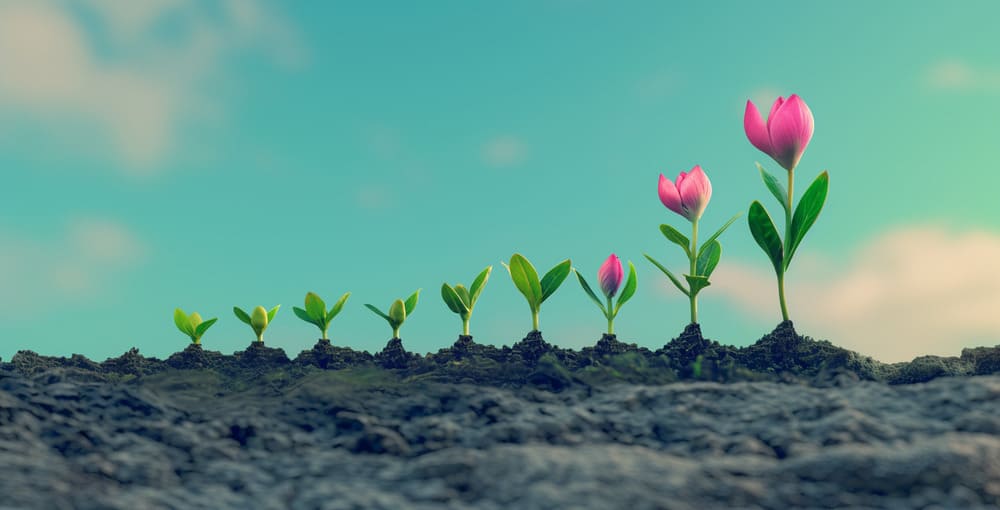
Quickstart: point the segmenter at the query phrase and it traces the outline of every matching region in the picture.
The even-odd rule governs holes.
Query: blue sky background
[[[188,342],[171,324],[174,307],[221,318],[203,343],[226,353],[244,348],[254,334],[232,316],[231,307],[283,306],[264,339],[294,355],[313,344],[319,332],[290,313],[310,289],[331,301],[347,290],[354,294],[330,330],[334,343],[375,351],[385,344],[391,329],[362,304],[387,305],[421,287],[423,299],[401,332],[408,349],[424,352],[451,345],[462,325],[439,299],[442,281],[467,283],[487,264],[495,270],[471,321],[476,341],[510,345],[530,329],[530,312],[499,262],[520,251],[542,271],[567,257],[595,283],[597,267],[612,251],[637,265],[640,289],[615,322],[620,338],[658,348],[685,327],[687,303],[641,255],[650,254],[683,273],[683,255],[658,234],[659,223],[690,228],[657,200],[656,181],[701,164],[715,188],[701,228],[708,232],[759,198],[775,216],[779,210],[760,181],[753,162],[780,169],[746,140],[741,123],[748,97],[766,111],[777,95],[800,94],[815,113],[816,133],[795,175],[799,193],[824,168],[832,176],[829,202],[789,271],[789,309],[800,331],[892,362],[928,353],[956,355],[962,346],[997,344],[1000,337],[1000,215],[997,211],[1000,97],[1000,45],[991,22],[1000,16],[997,2],[792,2],[691,4],[577,1],[366,3],[160,0],[129,4],[107,0],[0,3],[0,357],[28,348],[50,355],[84,354],[99,360],[137,346],[145,355],[167,356]],[[702,331],[725,344],[748,345],[781,321],[771,267],[741,220],[723,238],[723,262],[700,300]],[[575,281],[569,280],[542,308],[541,329],[552,344],[578,348],[597,341],[606,322]]]

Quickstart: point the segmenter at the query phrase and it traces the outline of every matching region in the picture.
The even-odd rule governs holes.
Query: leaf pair
[[[523,256],[515,253],[511,258],[510,263],[503,264],[509,272],[516,287],[525,297],[533,314],[538,314],[542,303],[558,289],[568,276],[571,270],[571,260],[567,259],[561,262],[548,271],[540,281],[538,273],[532,264]]]
[[[631,260],[629,263],[629,274],[621,293],[618,297],[616,304],[610,309],[601,301],[582,275],[578,270],[573,269],[583,289],[587,294],[599,307],[609,321],[613,320],[617,315],[622,305],[630,299],[634,295],[637,285],[637,280],[635,268]]]
[[[671,226],[664,224],[660,226],[661,233],[670,241],[682,248],[690,261],[695,257],[695,274],[683,274],[688,285],[686,288],[675,275],[660,263],[647,254],[643,255],[666,275],[679,290],[687,296],[697,295],[702,289],[710,285],[709,279],[720,261],[722,248],[718,238],[735,222],[740,214],[736,214],[705,240],[701,247],[694,252],[692,248],[692,243],[689,238]]]
[[[794,253],[808,231],[815,222],[822,209],[828,192],[829,180],[828,172],[824,171],[812,182],[803,195],[792,216],[787,238],[782,242],[774,223],[764,207],[758,200],[751,204],[748,216],[748,222],[752,235],[757,243],[765,252],[771,261],[776,273],[780,275],[787,271]],[[767,172],[758,164],[762,179],[767,187],[782,205],[787,217],[788,211],[787,195],[785,189],[775,177]]]
[[[201,316],[195,311],[189,316],[178,307],[174,313],[174,321],[177,328],[183,333],[189,336],[194,344],[200,344],[200,340],[204,333],[217,321],[216,317],[203,322]]]
[[[469,288],[461,284],[457,284],[452,286],[447,283],[443,283],[441,290],[442,298],[451,311],[460,315],[463,321],[468,320],[476,303],[488,280],[492,270],[492,266],[489,266],[479,273]]]
[[[330,310],[327,310],[325,303],[318,295],[312,292],[308,292],[304,301],[305,309],[293,307],[293,311],[297,317],[307,322],[316,326],[321,330],[323,339],[327,339],[329,326],[335,316],[340,313],[345,303],[351,294],[350,292],[345,293],[333,306]]]
[[[393,334],[394,338],[398,338],[400,328],[407,318],[414,310],[418,300],[420,289],[417,289],[405,302],[401,299],[395,300],[389,307],[388,313],[384,313],[376,307],[370,304],[364,304],[368,309],[385,319],[393,329]]]
[[[257,337],[257,342],[263,342],[263,333],[273,320],[281,305],[279,304],[268,311],[261,306],[257,306],[250,315],[243,310],[234,306],[233,310],[238,319],[247,324],[250,325]]]

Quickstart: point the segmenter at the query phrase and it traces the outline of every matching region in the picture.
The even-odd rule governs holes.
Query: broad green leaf
[[[679,290],[687,296],[690,296],[689,292],[683,285],[678,278],[677,278],[666,268],[661,264],[647,254],[644,254],[645,257],[664,273]]]
[[[195,336],[198,338],[202,337],[207,330],[215,323],[217,322],[218,318],[214,318],[203,322],[198,325],[194,332]]]
[[[251,326],[251,319],[249,315],[244,311],[238,307],[234,307],[233,310],[238,319],[247,324]]]
[[[616,315],[624,303],[628,301],[635,293],[637,285],[637,277],[635,268],[631,261],[629,263],[629,275],[615,307],[614,314]]]
[[[270,323],[273,321],[274,317],[279,310],[281,305],[279,304],[274,307],[269,311],[267,313],[268,323]]]
[[[710,285],[707,277],[703,276],[696,276],[684,274],[684,275],[691,289],[691,293],[695,295],[701,290],[706,287]]]
[[[742,213],[738,213],[732,217],[721,227],[713,234],[703,241],[703,245],[699,249],[698,257],[700,258],[705,249],[705,247],[709,245],[714,241],[730,226],[737,220]]]
[[[471,310],[472,306],[471,300],[471,296],[468,289],[464,285],[458,284],[453,288],[462,301],[466,308]]]
[[[507,267],[513,281],[517,289],[524,295],[532,310],[542,302],[542,291],[537,272],[534,267],[526,258],[519,254],[514,254],[511,258],[510,263]]]
[[[572,268],[570,259],[566,259],[548,271],[541,281],[540,285],[542,292],[541,300],[539,303],[543,302],[558,289],[568,276]]]
[[[462,314],[467,312],[467,309],[462,302],[460,298],[453,288],[449,284],[444,283],[441,288],[442,298],[451,311],[458,314]]]
[[[407,317],[406,306],[403,300],[397,298],[390,307],[388,314],[390,319],[394,324],[399,325],[403,324]]]
[[[386,320],[391,322],[392,320],[389,315],[386,314],[374,306],[370,304],[365,304],[364,306],[371,310],[373,312],[380,316]]]
[[[794,212],[790,234],[792,238],[789,243],[788,255],[784,261],[786,270],[795,251],[807,232],[815,222],[822,209],[827,195],[829,180],[828,174],[825,170],[816,178],[803,195]]]
[[[483,290],[490,276],[493,266],[487,266],[475,279],[470,288],[471,305],[474,306]]]
[[[701,249],[701,254],[696,263],[696,272],[698,276],[702,276],[709,278],[719,262],[721,255],[721,244],[716,240]]]
[[[772,263],[775,270],[776,274],[782,274],[782,264],[783,250],[781,242],[773,222],[767,212],[759,201],[755,201],[751,204],[748,216],[748,222],[752,235],[759,246],[765,251]]]
[[[757,166],[760,172],[761,177],[766,186],[782,206],[784,210],[788,211],[788,202],[787,191],[777,178],[773,175],[769,173],[757,162]]]
[[[408,297],[404,304],[405,315],[408,316],[412,314],[418,302],[419,293],[423,289],[419,289],[412,294],[412,295]]]
[[[305,310],[311,318],[312,317],[315,321],[321,321],[325,318],[326,312],[326,307],[324,301],[316,294],[312,292],[308,292],[305,298]]]
[[[298,317],[304,321],[321,327],[318,320],[313,318],[307,311],[301,308],[297,307],[293,307],[293,313]]]
[[[186,334],[189,336],[194,336],[194,331],[191,326],[187,316],[181,309],[177,308],[174,313],[174,321],[176,326],[181,332]]]
[[[346,302],[352,293],[347,292],[341,296],[341,297],[333,306],[328,314],[328,319],[331,319],[339,314],[342,310]]]
[[[671,226],[666,224],[661,224],[660,229],[662,233],[668,240],[681,247],[682,247],[689,258],[691,257],[690,250],[690,242],[689,238]]]
[[[575,273],[583,289],[588,296],[599,306],[603,313],[607,316],[608,312],[605,306],[597,296],[581,274],[580,272],[574,269],[574,273]]]

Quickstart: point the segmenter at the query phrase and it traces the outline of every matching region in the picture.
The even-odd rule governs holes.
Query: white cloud
[[[291,29],[275,13],[267,12],[257,0],[202,2],[191,0],[144,0],[136,3],[113,0],[89,0],[85,3],[54,0],[21,0],[0,3],[0,106],[7,122],[30,123],[32,127],[42,127],[48,139],[54,133],[66,135],[66,126],[74,126],[68,136],[94,135],[96,141],[105,144],[125,170],[142,173],[158,167],[177,147],[180,124],[201,115],[207,105],[215,105],[224,100],[217,82],[223,76],[227,58],[244,51],[267,51],[277,63],[293,66],[301,63],[305,57]],[[159,23],[170,22],[178,35],[166,40],[156,29]]]
[[[106,219],[82,218],[71,222],[59,236],[47,239],[36,235],[10,231],[0,231],[0,245],[5,246],[0,256],[0,316],[19,316],[37,314],[58,303],[78,301],[104,293],[112,282],[142,262],[147,250],[133,232],[120,223]]]
[[[507,135],[496,137],[486,142],[481,149],[481,156],[484,162],[491,167],[500,168],[506,168],[516,166],[522,163],[525,159],[527,155],[527,148],[524,142],[519,138],[512,136]]]
[[[800,252],[787,276],[788,307],[799,331],[818,338],[828,338],[835,344],[888,362],[908,360],[924,354],[956,356],[963,347],[1000,344],[1000,234],[986,231],[957,232],[939,225],[926,225],[891,230],[864,244],[846,262],[838,262]],[[713,277],[712,292],[726,297],[754,316],[779,316],[775,278],[762,253],[760,264],[750,265],[723,260]]]
[[[974,91],[978,90],[995,91],[1000,91],[1000,69],[977,68],[961,60],[953,59],[939,61],[928,68],[925,76],[926,84],[935,89],[953,91]]]

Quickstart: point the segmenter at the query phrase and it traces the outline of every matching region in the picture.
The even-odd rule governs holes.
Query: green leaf
[[[698,258],[701,258],[706,246],[710,245],[714,241],[730,226],[737,220],[742,213],[737,213],[732,217],[721,227],[713,234],[703,241],[701,248],[699,249]]]
[[[511,258],[509,266],[505,265],[507,268],[516,287],[525,297],[532,309],[538,306],[542,300],[542,291],[537,272],[534,267],[526,258],[519,254],[514,254]]]
[[[773,175],[769,173],[757,162],[757,166],[760,172],[761,177],[766,186],[782,206],[784,210],[788,211],[787,195],[787,191],[777,178]]]
[[[698,276],[702,276],[709,278],[719,262],[721,255],[721,244],[716,240],[701,249],[701,254],[696,263],[696,272]]]
[[[684,274],[685,278],[690,286],[692,294],[697,295],[698,292],[704,288],[710,285],[707,277],[703,276],[696,276]]]
[[[645,257],[664,273],[679,290],[687,296],[690,296],[689,292],[683,285],[678,278],[677,278],[667,269],[661,264],[647,254],[644,254]]]
[[[775,270],[776,274],[782,274],[782,266],[783,250],[781,242],[773,222],[767,212],[759,201],[754,201],[750,207],[748,215],[748,222],[752,235],[759,246],[765,251],[772,263]]]
[[[180,308],[175,309],[173,318],[176,326],[181,332],[193,337],[194,331],[190,324],[188,317]]]
[[[312,292],[308,292],[305,298],[305,309],[308,315],[314,319],[314,321],[321,322],[325,318],[326,312],[326,307],[324,301],[316,294]]]
[[[581,285],[586,294],[595,302],[607,317],[608,312],[605,306],[597,296],[580,272],[574,269],[574,273],[575,273]]]
[[[449,309],[455,313],[460,314],[466,313],[468,310],[463,303],[453,287],[446,283],[444,283],[441,288],[442,297]]]
[[[204,334],[213,324],[217,322],[218,318],[213,318],[199,324],[194,332],[195,337],[201,338]]]
[[[422,289],[419,289],[412,294],[412,295],[408,297],[404,304],[405,315],[408,316],[413,313],[418,301],[419,294]]]
[[[825,170],[816,178],[803,195],[795,210],[792,221],[788,255],[784,261],[786,270],[798,246],[819,215],[825,202],[828,190],[829,178],[828,174]]]
[[[471,302],[471,296],[467,288],[464,285],[458,284],[453,288],[462,301],[466,308],[471,310],[472,305]]]
[[[269,311],[267,312],[268,324],[269,324],[273,321],[274,317],[280,308],[281,304],[277,305]]]
[[[252,326],[250,316],[244,311],[238,307],[234,307],[233,310],[238,319],[247,324]]]
[[[681,247],[682,247],[689,258],[691,257],[690,248],[690,242],[689,238],[671,226],[666,224],[661,224],[660,227],[661,232],[668,240]]]
[[[328,319],[332,319],[340,313],[351,294],[350,292],[347,292],[341,296],[341,297],[334,305],[329,312],[327,316]]]
[[[406,306],[403,300],[397,298],[391,305],[388,313],[390,320],[394,325],[394,329],[397,325],[402,325],[405,321],[407,317]]]
[[[566,259],[549,270],[541,280],[540,285],[542,292],[541,300],[539,303],[543,302],[558,289],[568,276],[572,268],[570,259]]]
[[[321,320],[314,319],[307,311],[301,308],[297,307],[293,307],[293,313],[302,320],[321,328],[320,324],[318,324]]]
[[[391,322],[392,320],[389,316],[374,306],[370,304],[363,305],[372,311],[386,320]]]
[[[622,306],[626,302],[634,295],[637,287],[637,279],[635,267],[630,260],[629,265],[629,275],[622,291],[618,298],[614,313],[616,316],[618,311]]]
[[[493,266],[487,266],[475,279],[470,288],[471,306],[474,306],[483,290],[490,276]]]

